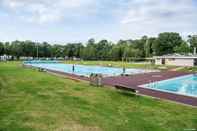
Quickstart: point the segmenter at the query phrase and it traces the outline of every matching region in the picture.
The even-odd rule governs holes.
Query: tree
[[[0,44],[0,56],[4,54],[4,45],[1,41]]]
[[[43,42],[42,44],[43,56],[46,57],[51,57],[52,56],[51,52],[52,48],[51,50],[51,45],[46,42]]]
[[[70,43],[65,46],[64,47],[64,55],[69,57],[70,58],[75,57],[79,58],[81,54],[83,47],[84,46],[80,43]]]
[[[117,61],[117,60],[121,60],[122,55],[121,54],[121,50],[119,45],[113,45],[111,50],[110,53],[111,59]]]
[[[4,54],[11,55],[18,58],[21,56],[32,57],[37,57],[37,48],[39,57],[63,57],[67,56],[71,58],[75,57],[80,58],[87,60],[121,60],[129,57],[138,58],[151,57],[154,55],[161,55],[175,53],[179,53],[184,54],[188,53],[190,47],[190,52],[195,47],[197,47],[197,35],[192,35],[188,36],[188,43],[185,42],[178,33],[170,32],[165,32],[159,34],[157,38],[149,38],[146,36],[141,37],[143,38],[132,40],[133,39],[125,40],[120,40],[116,43],[108,42],[110,41],[103,39],[96,43],[94,38],[89,39],[87,43],[83,45],[83,43],[65,43],[65,45],[56,44],[52,45],[47,42],[38,43],[31,41],[20,41],[6,42],[4,43],[0,42],[0,55]]]
[[[35,57],[34,54],[35,49],[36,51],[35,43],[31,41],[27,40],[28,41],[20,42],[21,45],[22,43],[23,52],[23,56],[31,57]]]
[[[126,57],[126,55],[127,41],[125,40],[122,40],[118,41],[117,45],[119,48],[119,53],[118,51],[119,59],[119,60],[123,60],[121,59]]]
[[[138,57],[145,57],[145,47],[144,49],[146,42],[147,44],[148,37],[146,36],[144,36],[140,39],[135,40],[131,43],[133,43],[132,46],[133,44],[133,48],[138,49],[139,53],[138,51]]]
[[[10,48],[10,52],[12,53],[9,53],[13,56],[16,56],[18,60],[21,55],[22,57],[23,51],[23,47],[20,41],[13,41],[11,44]]]
[[[111,44],[107,42],[109,41],[106,40],[102,40],[98,42],[96,46],[96,58],[99,60],[105,60],[109,59],[109,53],[111,49]]]
[[[155,41],[153,46],[152,46],[155,53],[155,55],[159,55],[170,54],[174,53],[174,48],[180,46],[183,41],[181,37],[178,33],[170,32],[166,32],[164,33],[160,33],[156,41],[156,43]]]
[[[93,39],[89,39],[87,43],[85,48],[80,52],[82,53],[80,53],[82,58],[86,60],[96,60],[96,47],[95,40]]]
[[[82,43],[78,43],[76,44],[75,45],[75,57],[80,58],[82,53],[82,51],[84,48],[83,44]]]
[[[87,44],[90,44],[88,45],[93,44],[94,45],[95,44],[95,40],[96,39],[92,38],[88,40]]]
[[[192,51],[194,47],[197,47],[197,35],[189,35],[188,37],[188,41],[190,44],[191,49]]]
[[[11,54],[10,43],[9,42],[5,42],[4,45],[4,52],[6,55],[10,55]]]
[[[83,59],[88,60],[96,60],[96,49],[94,45],[93,44],[89,44],[86,46],[87,47],[83,49],[81,55]]]
[[[153,55],[153,48],[152,47],[155,42],[156,42],[156,38],[148,38],[145,44],[144,48],[145,52],[145,56],[148,57],[154,56]]]
[[[64,57],[64,46],[56,44],[52,46],[51,51],[51,56],[54,57]]]
[[[181,45],[174,48],[175,52],[181,54],[186,54],[190,52],[190,48],[188,44],[184,41],[184,43],[183,41]]]

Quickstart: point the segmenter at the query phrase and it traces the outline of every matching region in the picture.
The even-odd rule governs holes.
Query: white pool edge
[[[153,82],[151,82],[147,84],[139,85],[138,87],[151,90],[155,91],[159,91],[164,93],[168,93],[177,95],[184,96],[188,97],[197,98],[197,96],[193,95],[189,95],[176,92],[164,90],[163,89],[159,89],[147,87],[149,84],[157,83],[158,82],[162,83],[168,81],[179,79],[184,77],[188,77],[194,74],[188,74],[190,75],[185,75],[177,77],[164,80]]]

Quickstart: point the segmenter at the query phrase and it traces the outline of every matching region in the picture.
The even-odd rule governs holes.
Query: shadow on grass
[[[127,91],[119,91],[121,90],[117,91],[118,94],[123,95],[127,97],[137,97],[139,96],[134,93]]]

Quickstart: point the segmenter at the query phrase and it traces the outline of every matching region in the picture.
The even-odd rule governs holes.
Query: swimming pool
[[[75,69],[74,73],[72,70],[73,66],[72,64],[63,64],[59,63],[45,64],[47,63],[39,64],[33,64],[29,63],[31,64],[27,64],[25,65],[30,65],[35,67],[39,67],[41,68],[53,70],[62,72],[74,74],[82,76],[90,76],[90,74],[94,73],[99,74],[103,74],[105,76],[114,76],[119,75],[123,73],[123,69],[121,68],[108,67],[96,66],[79,65],[75,65]],[[135,69],[130,68],[125,70],[125,74],[137,74],[142,73],[151,72],[151,70]]]
[[[197,97],[197,75],[193,74],[189,75],[188,75],[175,78],[170,79],[157,82],[149,83],[150,84],[141,85],[140,87],[152,89],[166,92],[174,93],[188,96]]]

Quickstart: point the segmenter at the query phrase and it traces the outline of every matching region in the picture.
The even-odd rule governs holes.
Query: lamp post
[[[39,50],[38,45],[40,44],[36,43],[37,47],[37,61],[39,58]]]
[[[194,50],[193,55],[196,55],[196,47],[194,47]]]
[[[125,64],[126,60],[126,52],[125,49],[123,55],[122,60],[122,64],[123,72],[123,76],[126,72],[126,62]],[[124,61],[125,59],[125,63]]]

